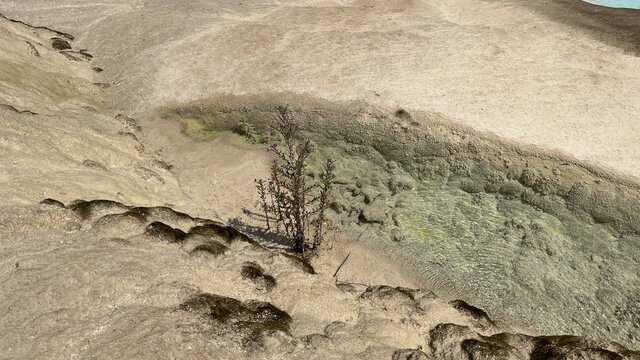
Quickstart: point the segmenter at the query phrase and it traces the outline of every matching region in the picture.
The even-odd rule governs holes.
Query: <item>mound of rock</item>
[[[267,249],[237,230],[215,221],[190,216],[167,207],[136,207],[109,200],[75,201],[67,205],[53,199],[46,199],[38,206],[13,206],[0,210],[1,263],[5,269],[0,275],[4,291],[0,295],[0,305],[7,310],[0,315],[0,320],[10,331],[0,332],[0,343],[8,358],[28,358],[44,352],[53,358],[149,358],[166,357],[181,358],[218,356],[228,359],[439,359],[640,359],[640,354],[613,343],[572,336],[535,336],[516,333],[492,320],[485,312],[461,300],[446,302],[430,291],[382,285],[368,286],[336,282],[329,274],[316,273],[309,263],[293,255]]]

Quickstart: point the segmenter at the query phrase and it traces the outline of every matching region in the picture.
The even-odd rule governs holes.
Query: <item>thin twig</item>
[[[350,256],[351,252],[349,252],[345,258],[335,272],[333,276],[337,281],[337,275],[340,270],[345,263],[348,259]]]
[[[356,282],[352,282],[346,281],[336,280],[336,283],[339,284],[344,284],[355,285],[366,286],[367,288],[371,286],[368,284]]]

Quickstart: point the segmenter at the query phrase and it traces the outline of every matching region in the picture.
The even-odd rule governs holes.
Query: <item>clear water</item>
[[[370,229],[357,224],[357,218],[344,220],[344,212],[337,219],[352,236],[389,255],[405,272],[415,274],[416,280],[445,298],[465,300],[485,310],[495,319],[522,326],[540,334],[572,334],[617,341],[634,348],[640,340],[640,270],[633,244],[640,241],[640,237],[622,237],[612,233],[604,225],[586,222],[569,211],[553,216],[522,202],[485,193],[471,194],[441,183],[414,179],[416,187],[386,196],[388,211],[396,214],[396,220],[405,239],[399,242],[391,241],[388,231],[393,225]],[[370,179],[377,176],[392,176],[382,157],[377,157],[368,152],[365,159],[357,154],[357,149],[325,148],[320,158],[339,158],[339,176],[349,179]]]
[[[638,341],[640,325],[636,307],[640,298],[640,283],[637,273],[628,269],[639,269],[632,255],[624,252],[625,245],[621,243],[638,239],[618,239],[600,224],[586,224],[569,215],[561,219],[543,212],[519,201],[503,199],[487,194],[471,194],[443,185],[421,183],[418,188],[399,195],[405,198],[397,220],[406,238],[403,242],[392,242],[370,233],[368,240],[381,246],[412,271],[430,288],[444,296],[463,299],[488,311],[492,317],[512,323],[526,324],[533,331],[546,334],[572,334],[619,341],[629,345]]]
[[[623,8],[636,9],[640,9],[640,0],[582,0],[596,5],[597,5],[615,8]]]

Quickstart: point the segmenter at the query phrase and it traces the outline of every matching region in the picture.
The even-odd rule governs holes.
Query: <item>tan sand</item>
[[[613,30],[604,41],[569,17],[560,19],[532,11],[528,4],[513,2],[449,1],[430,2],[408,1],[351,2],[341,1],[272,2],[150,1],[57,1],[3,2],[0,12],[33,25],[29,26],[0,18],[0,197],[2,201],[0,275],[3,331],[0,346],[6,358],[331,358],[408,358],[414,356],[457,359],[496,341],[480,337],[518,328],[517,324],[495,326],[426,292],[410,292],[353,285],[337,285],[331,275],[350,250],[353,255],[339,274],[340,281],[414,287],[414,283],[383,258],[352,240],[330,239],[314,264],[320,274],[312,277],[284,255],[242,242],[232,242],[223,257],[188,254],[202,239],[167,245],[143,231],[150,221],[159,220],[186,231],[200,222],[169,214],[139,218],[101,216],[124,213],[111,208],[85,220],[69,209],[34,204],[50,196],[68,205],[75,199],[109,199],[136,206],[169,206],[194,216],[224,221],[240,218],[254,226],[241,210],[256,203],[251,180],[266,173],[265,154],[260,146],[252,147],[232,136],[199,143],[180,133],[178,124],[158,118],[156,110],[168,104],[201,99],[220,93],[303,93],[330,100],[364,100],[373,104],[439,112],[447,118],[515,140],[556,149],[628,175],[639,176],[636,116],[640,107],[637,97],[639,60]],[[242,301],[257,300],[271,303],[292,316],[289,335],[279,332],[253,343],[226,326],[179,305],[199,293],[213,293]],[[279,283],[272,292],[240,275],[246,261],[255,261]],[[51,47],[52,36],[70,41],[74,51],[85,49],[95,57],[90,61],[80,52],[60,53]],[[498,346],[524,344],[508,356],[515,359],[538,346],[533,339],[500,341]],[[622,353],[623,349],[611,344],[578,340],[569,350],[595,348]],[[462,348],[462,340],[481,339],[480,348]],[[469,328],[437,328],[440,323],[455,323]],[[73,41],[58,32],[36,26],[46,26],[76,36]],[[421,347],[426,354],[405,350]]]
[[[637,56],[638,12],[607,9],[576,1],[491,1],[465,0],[411,1],[283,1],[279,2],[183,1],[102,1],[98,2],[68,1],[52,5],[50,1],[37,1],[4,3],[2,11],[32,23],[46,24],[78,35],[77,46],[88,49],[97,56],[95,63],[106,71],[95,78],[114,86],[108,92],[111,105],[139,116],[167,102],[194,100],[216,93],[264,93],[290,91],[332,99],[357,99],[379,104],[439,112],[462,123],[512,139],[559,150],[636,177],[640,176],[637,117],[639,112],[640,62]]]

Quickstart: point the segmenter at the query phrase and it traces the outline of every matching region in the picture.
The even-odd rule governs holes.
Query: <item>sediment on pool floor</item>
[[[202,139],[231,129],[243,118],[261,134],[273,115],[273,104],[289,102],[296,118],[303,120],[307,133],[319,147],[317,158],[338,158],[338,177],[331,201],[331,219],[352,236],[368,231],[366,237],[385,244],[391,257],[409,264],[410,271],[440,292],[468,293],[469,298],[486,296],[481,304],[492,313],[500,312],[507,318],[518,312],[518,301],[512,300],[508,286],[501,284],[501,278],[516,279],[509,286],[517,286],[525,303],[546,313],[560,311],[560,304],[568,301],[573,309],[583,308],[585,312],[567,312],[565,320],[537,328],[544,331],[559,325],[566,331],[583,332],[628,343],[638,343],[633,331],[638,314],[633,306],[636,281],[625,282],[621,273],[640,266],[640,193],[637,183],[558,153],[509,142],[452,123],[438,114],[377,107],[359,102],[331,102],[299,95],[274,94],[254,96],[220,96],[163,110],[164,116],[183,122],[187,133]],[[600,325],[581,325],[580,316],[593,316]],[[559,297],[560,289],[573,283],[581,285]],[[613,334],[611,330],[619,320],[626,330]],[[311,176],[320,163],[311,163]]]

